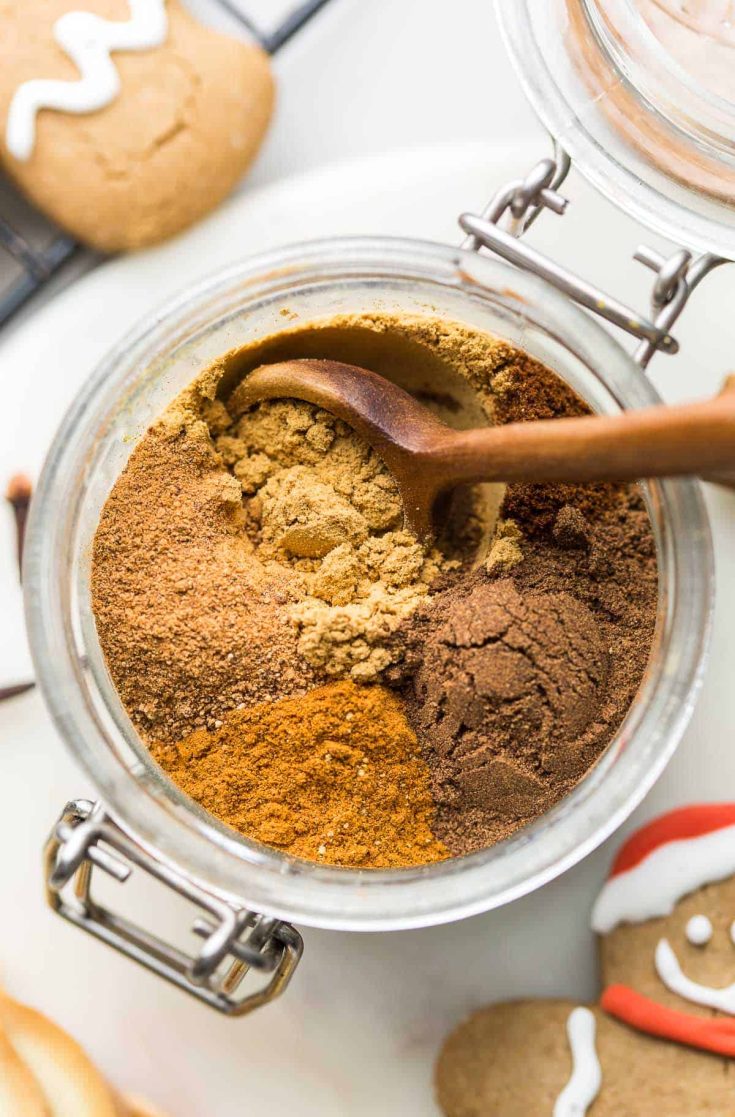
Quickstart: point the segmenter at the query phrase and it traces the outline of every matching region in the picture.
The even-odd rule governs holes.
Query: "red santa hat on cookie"
[[[610,875],[597,900],[592,913],[592,927],[597,933],[606,934],[622,923],[637,923],[671,914],[679,899],[707,884],[735,875],[735,804],[712,804],[684,807],[667,813],[635,832],[620,850],[613,864]]]

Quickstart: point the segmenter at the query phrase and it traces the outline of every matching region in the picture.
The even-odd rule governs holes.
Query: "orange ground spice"
[[[381,685],[361,687],[348,680],[312,690],[303,697],[291,697],[227,713],[216,731],[199,730],[177,744],[154,743],[152,755],[181,789],[219,819],[242,834],[299,857],[335,865],[364,868],[404,867],[443,860],[449,853],[434,837],[431,828],[434,809],[429,787],[429,774],[415,735],[407,722],[400,699]]]

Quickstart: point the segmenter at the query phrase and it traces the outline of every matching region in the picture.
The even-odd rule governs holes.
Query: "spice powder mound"
[[[292,855],[328,864],[366,868],[406,867],[441,860],[449,854],[432,835],[433,806],[429,786],[429,774],[416,737],[405,718],[400,700],[385,688],[344,681],[314,689],[302,698],[289,698],[230,712],[215,732],[198,731],[177,744],[153,744],[151,753],[181,789],[235,830]]]
[[[459,562],[443,555],[436,547],[425,548],[402,527],[403,513],[397,485],[378,456],[343,422],[316,407],[293,400],[267,401],[241,415],[237,389],[225,407],[219,402],[206,410],[209,427],[216,429],[215,447],[242,487],[246,529],[263,568],[289,581],[299,599],[287,612],[299,635],[298,650],[309,665],[329,676],[349,676],[360,682],[374,681],[393,661],[385,639],[417,606],[439,574],[458,568]]]

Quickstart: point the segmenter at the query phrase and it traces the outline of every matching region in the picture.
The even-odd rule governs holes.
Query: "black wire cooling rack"
[[[77,252],[79,246],[22,198],[7,180],[0,179],[0,327]],[[244,26],[271,55],[276,54],[320,10],[333,0],[304,0],[300,3],[280,3],[281,18],[275,26],[265,29],[250,0],[217,0],[220,6]],[[260,9],[273,8],[261,2]]]

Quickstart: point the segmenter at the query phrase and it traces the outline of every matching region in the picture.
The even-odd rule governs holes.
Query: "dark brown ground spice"
[[[638,488],[626,485],[537,485],[509,485],[500,513],[521,529],[523,560],[510,570],[480,570],[462,584],[433,597],[400,633],[406,646],[405,671],[416,670],[415,680],[406,687],[413,722],[424,741],[437,812],[433,831],[455,855],[471,852],[498,841],[537,818],[573,788],[604,751],[625,716],[645,673],[655,626],[658,584],[655,547],[648,515]],[[553,374],[530,361],[501,371],[498,414],[504,423],[586,412],[584,404]]]

